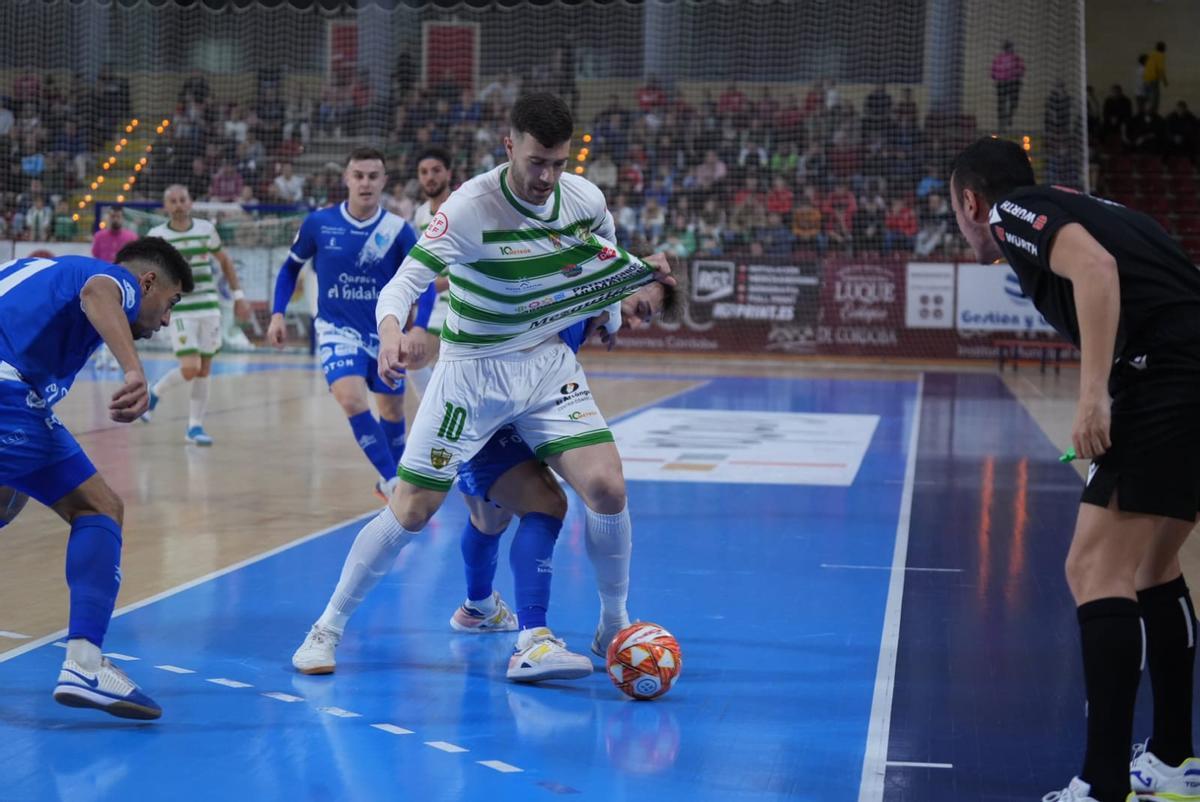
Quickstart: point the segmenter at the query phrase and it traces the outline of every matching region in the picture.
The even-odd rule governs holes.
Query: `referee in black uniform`
[[[1071,439],[1077,456],[1092,460],[1066,565],[1067,580],[1078,609],[1088,707],[1087,744],[1082,771],[1057,798],[1065,802],[1125,802],[1134,792],[1200,800],[1200,761],[1193,760],[1192,711],[1196,616],[1177,556],[1200,509],[1200,272],[1179,245],[1148,215],[1063,188],[1037,185],[1026,153],[1016,143],[988,138],[968,146],[954,161],[951,174],[952,203],[960,229],[982,264],[1005,260],[1013,267],[1023,290],[1050,324],[1081,351],[1080,392]],[[1154,730],[1146,753],[1129,766],[1133,716],[1145,645],[1154,697]]]

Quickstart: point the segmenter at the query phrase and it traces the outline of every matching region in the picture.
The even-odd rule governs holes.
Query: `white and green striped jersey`
[[[185,294],[172,311],[172,317],[183,319],[219,315],[219,301],[214,272],[214,254],[221,250],[222,245],[218,234],[212,223],[206,220],[193,217],[191,227],[185,231],[176,231],[167,223],[153,227],[146,236],[161,237],[173,245],[189,263],[196,289],[191,293]]]
[[[436,294],[435,305],[428,322],[427,330],[440,336],[441,329],[444,325],[449,313],[449,304],[450,294],[448,290]],[[431,203],[427,200],[418,206],[414,211],[412,223],[417,230],[418,234],[423,234],[425,230],[432,221],[434,216],[431,207]]]
[[[450,270],[450,309],[441,333],[440,359],[463,359],[484,357],[526,349],[616,303],[653,278],[653,269],[613,244],[615,227],[601,191],[584,178],[564,173],[549,200],[542,208],[533,208],[513,195],[506,182],[507,164],[465,182],[441,207],[392,280],[380,294],[376,312],[377,322],[390,315],[404,322],[415,299],[441,271]]]

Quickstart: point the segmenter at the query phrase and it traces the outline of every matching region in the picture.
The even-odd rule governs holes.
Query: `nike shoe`
[[[55,701],[66,706],[98,709],[117,717],[144,720],[158,719],[162,714],[161,707],[143,692],[118,668],[107,658],[103,658],[98,672],[89,672],[73,660],[65,660],[60,671],[58,682],[53,694]]]

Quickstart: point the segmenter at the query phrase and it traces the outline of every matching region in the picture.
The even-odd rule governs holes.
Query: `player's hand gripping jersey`
[[[543,213],[530,208],[511,193],[505,181],[506,165],[466,182],[447,199],[394,278],[382,291],[376,313],[378,322],[391,315],[404,322],[409,306],[441,271],[450,270],[450,300],[448,316],[442,331],[442,360],[470,359],[514,352],[530,347],[619,301],[653,278],[654,270],[612,243],[614,228],[601,191],[585,179],[564,173]]]

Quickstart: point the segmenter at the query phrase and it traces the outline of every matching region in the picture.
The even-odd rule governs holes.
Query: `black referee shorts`
[[[1120,511],[1161,516],[1194,522],[1200,509],[1200,347],[1195,355],[1173,352],[1146,355],[1145,362],[1123,360],[1110,375],[1109,391],[1112,398],[1111,449],[1092,464],[1081,502],[1107,507],[1115,490]]]

